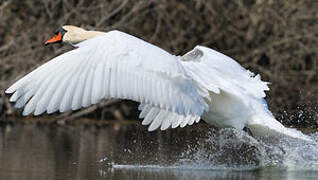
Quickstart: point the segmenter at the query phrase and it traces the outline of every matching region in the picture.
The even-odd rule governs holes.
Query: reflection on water
[[[211,130],[203,124],[185,128],[165,131],[147,132],[146,128],[139,125],[111,126],[99,127],[91,125],[87,126],[59,126],[37,125],[4,125],[0,127],[0,179],[24,180],[43,179],[144,179],[254,179],[316,179],[318,174],[316,170],[318,158],[317,145],[294,146],[295,154],[282,151],[280,147],[266,145],[237,132]],[[310,163],[310,168],[299,169],[297,163],[304,163],[304,159]],[[296,164],[297,168],[288,169],[284,166],[285,162]]]

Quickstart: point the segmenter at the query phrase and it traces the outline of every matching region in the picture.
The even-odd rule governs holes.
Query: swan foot
[[[249,136],[254,137],[253,133],[251,131],[248,127],[245,126],[243,129],[243,132],[244,130],[247,134],[248,132],[248,135],[251,135]]]

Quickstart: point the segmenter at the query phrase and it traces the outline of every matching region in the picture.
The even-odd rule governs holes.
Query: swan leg
[[[252,136],[250,137],[254,137],[254,136],[251,130],[246,126],[243,128],[243,132],[244,130],[247,134],[248,132],[248,135]]]

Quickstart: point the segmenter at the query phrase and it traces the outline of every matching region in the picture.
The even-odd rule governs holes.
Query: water
[[[118,180],[125,179],[201,179],[307,179],[318,179],[318,145],[314,143],[295,142],[289,141],[270,143],[265,143],[258,141],[239,131],[228,129],[219,131],[209,128],[203,123],[184,128],[180,128],[163,132],[158,131],[152,132],[147,132],[146,128],[137,123],[132,125],[125,125],[117,124],[100,127],[93,125],[72,126],[44,125],[0,125],[0,179],[20,180],[47,179],[114,179]],[[318,132],[311,135],[318,142]]]

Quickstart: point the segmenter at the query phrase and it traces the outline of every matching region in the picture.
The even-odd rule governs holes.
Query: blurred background
[[[182,55],[190,50],[196,45],[204,45],[219,51],[234,58],[246,68],[256,73],[260,73],[263,80],[271,82],[271,91],[266,94],[270,109],[280,121],[289,126],[302,127],[318,127],[317,109],[318,105],[318,62],[317,58],[318,42],[318,3],[314,0],[291,0],[287,1],[265,0],[242,0],[234,1],[213,0],[190,0],[186,1],[178,0],[98,0],[94,1],[86,0],[0,0],[0,121],[34,121],[42,123],[63,122],[68,119],[67,123],[73,123],[76,117],[85,118],[85,122],[92,122],[103,123],[109,120],[122,120],[137,119],[139,113],[135,102],[118,100],[111,100],[74,113],[69,112],[53,116],[44,115],[39,118],[32,117],[21,119],[21,111],[13,108],[3,91],[19,78],[54,57],[71,49],[69,45],[56,45],[45,47],[43,42],[53,35],[54,31],[62,25],[69,24],[79,26],[91,30],[109,31],[115,29],[126,32],[150,42],[164,49],[173,54]]]

